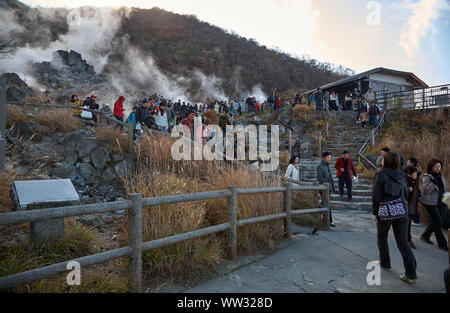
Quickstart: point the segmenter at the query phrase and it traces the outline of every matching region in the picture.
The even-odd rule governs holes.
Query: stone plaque
[[[56,180],[16,181],[13,184],[13,193],[16,198],[14,199],[17,205],[16,210],[27,210],[30,204],[41,204],[46,203],[79,201],[79,197],[70,179],[60,179]]]
[[[60,207],[80,204],[79,197],[70,179],[61,179],[59,180],[16,181],[12,185],[11,196],[14,202],[15,210],[21,211]],[[57,219],[45,220],[30,223],[30,234],[32,241],[39,244],[56,241],[62,238],[64,234],[64,217]]]

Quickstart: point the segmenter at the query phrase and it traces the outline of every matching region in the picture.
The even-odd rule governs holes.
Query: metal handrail
[[[361,162],[361,158],[365,160],[374,170],[378,169],[376,165],[375,165],[363,155],[366,152],[370,142],[371,138],[371,136],[369,136],[364,143],[358,153],[359,155],[360,162],[359,162],[365,169],[364,162]],[[374,135],[372,136],[376,137],[378,133],[385,121],[385,119],[386,111],[384,111],[382,116],[378,124],[374,130],[373,129]]]

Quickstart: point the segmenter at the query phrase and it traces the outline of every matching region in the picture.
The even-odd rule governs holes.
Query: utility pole
[[[6,79],[4,78],[0,78],[0,171],[3,171],[5,168],[5,162],[6,142],[6,134],[5,136],[6,130]]]

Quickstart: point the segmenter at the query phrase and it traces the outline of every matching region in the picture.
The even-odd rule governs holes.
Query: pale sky
[[[59,0],[25,0],[26,4],[47,7],[71,7],[86,6],[109,7],[127,6],[145,8],[159,7],[166,10],[184,14],[195,14],[199,19],[237,33],[241,36],[254,39],[261,44],[271,48],[277,47],[285,52],[300,56],[305,55],[318,60],[345,66],[360,72],[376,67],[384,67],[413,72],[430,86],[450,83],[450,0],[382,0],[378,1],[352,0],[230,0],[223,1],[203,0],[84,0],[77,1]]]

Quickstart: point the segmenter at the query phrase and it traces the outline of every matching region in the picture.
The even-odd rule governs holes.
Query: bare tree
[[[6,58],[10,53],[14,52],[17,47],[17,42],[11,39],[8,39],[0,38],[0,58]]]

